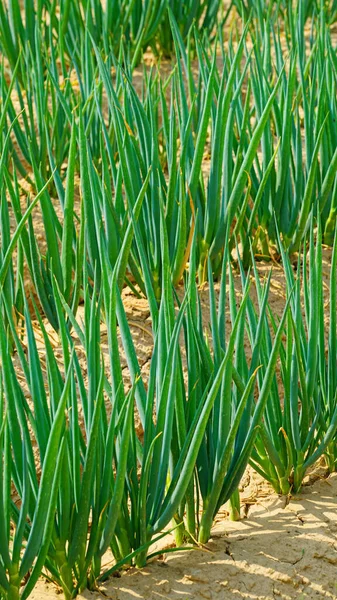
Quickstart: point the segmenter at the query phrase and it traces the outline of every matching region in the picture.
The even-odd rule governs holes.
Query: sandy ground
[[[113,600],[198,600],[208,599],[216,600],[259,599],[263,600],[290,599],[304,600],[309,599],[337,599],[337,474],[327,479],[318,479],[314,484],[305,486],[301,495],[294,497],[285,507],[285,500],[269,492],[269,488],[251,473],[252,480],[241,500],[249,506],[248,516],[239,522],[232,522],[225,518],[226,513],[219,515],[214,527],[212,538],[204,549],[166,554],[164,548],[161,557],[142,570],[130,569],[109,580],[96,592],[85,592],[78,600],[106,598]],[[41,580],[31,596],[32,600],[60,599],[60,593],[51,585]],[[251,498],[245,495],[255,488],[258,494],[250,506]]]

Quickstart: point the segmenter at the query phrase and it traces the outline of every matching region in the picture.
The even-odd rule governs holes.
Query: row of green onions
[[[171,530],[175,534],[177,547],[208,542],[215,516],[222,505],[229,501],[233,519],[240,515],[239,482],[249,462],[281,494],[297,493],[309,468],[324,455],[329,472],[336,469],[337,392],[336,379],[336,278],[337,244],[335,240],[331,265],[329,331],[325,330],[321,231],[310,228],[309,251],[300,252],[296,270],[282,247],[288,295],[281,315],[273,314],[268,300],[272,274],[262,283],[255,262],[253,271],[258,303],[252,301],[251,280],[240,262],[242,293],[236,293],[234,271],[227,251],[223,259],[221,284],[217,295],[209,262],[209,327],[205,330],[200,293],[196,281],[196,233],[191,246],[189,269],[182,292],[177,295],[171,283],[167,234],[162,210],[163,293],[159,305],[150,306],[153,341],[149,378],[142,373],[117,281],[117,267],[111,275],[103,259],[100,290],[86,286],[81,320],[77,318],[59,288],[56,276],[52,277],[62,359],[57,360],[47,326],[33,298],[24,301],[25,339],[18,331],[13,309],[2,290],[1,305],[7,320],[0,323],[0,448],[0,508],[4,517],[0,526],[0,588],[3,598],[27,598],[42,573],[61,588],[68,599],[87,588],[93,589],[115,570],[134,563],[141,568],[152,555],[150,545]],[[121,340],[132,382],[129,392],[124,382],[118,335]],[[102,558],[109,548],[115,561],[109,572],[102,568]],[[102,323],[108,332],[108,350],[103,350]],[[140,416],[142,435],[135,428],[135,411]],[[44,344],[38,348],[35,330],[39,329]],[[302,293],[305,311],[302,315]]]
[[[81,43],[88,34],[107,52],[113,50],[117,55],[121,47],[128,47],[132,62],[136,64],[139,60],[143,49],[150,46],[155,54],[170,55],[173,49],[173,42],[169,24],[168,10],[172,11],[179,25],[182,36],[185,40],[193,22],[200,31],[212,36],[216,22],[226,22],[230,11],[224,11],[220,0],[209,0],[205,3],[201,0],[188,0],[183,3],[173,0],[114,0],[107,2],[100,0],[80,0],[76,3],[69,0],[24,0],[9,0],[0,5],[0,49],[12,67],[16,64],[18,54],[22,48],[27,48],[35,60],[39,59],[41,41],[52,49],[56,39],[62,50],[62,63],[67,58],[72,59],[79,58]],[[24,68],[20,66],[19,77],[23,81],[25,77]]]
[[[197,273],[200,284],[208,277],[208,256],[216,279],[220,275],[227,227],[230,231],[229,245],[232,252],[237,238],[245,270],[251,263],[250,239],[254,254],[269,258],[274,251],[278,232],[285,248],[297,253],[306,235],[312,209],[319,215],[324,243],[332,246],[337,214],[337,141],[335,127],[337,112],[335,93],[337,62],[329,28],[320,19],[313,24],[315,37],[308,49],[304,43],[305,13],[300,9],[289,30],[288,46],[284,48],[281,32],[271,21],[249,21],[236,40],[233,32],[224,51],[224,40],[214,48],[194,30],[189,33],[186,50],[177,24],[171,13],[172,35],[178,62],[164,80],[155,69],[145,70],[141,97],[132,85],[133,67],[122,67],[112,54],[102,55],[88,31],[83,45],[81,60],[59,66],[58,44],[49,57],[46,48],[36,60],[31,52],[21,52],[10,81],[1,78],[2,114],[2,154],[1,158],[3,254],[10,243],[10,225],[13,214],[18,227],[27,207],[18,201],[28,183],[38,197],[47,247],[38,244],[32,218],[23,227],[14,270],[12,258],[3,268],[1,278],[7,277],[7,291],[20,314],[24,308],[18,280],[26,267],[44,312],[56,330],[58,325],[51,278],[51,268],[66,299],[75,312],[83,290],[83,260],[92,279],[95,273],[99,287],[102,267],[97,237],[102,226],[105,231],[104,249],[112,272],[123,248],[118,280],[120,290],[125,282],[136,287],[152,302],[160,301],[163,261],[160,237],[160,208],[163,204],[169,247],[169,256],[174,286],[182,279],[195,229]],[[203,160],[210,153],[209,174],[202,173]],[[155,298],[148,297],[147,276],[151,279]],[[197,56],[198,77],[191,56],[194,46]],[[140,224],[136,237],[132,221]],[[20,69],[24,74],[24,85],[19,78]]]

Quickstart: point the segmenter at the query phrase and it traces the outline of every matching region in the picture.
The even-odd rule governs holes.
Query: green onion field
[[[0,0],[0,600],[87,599],[146,600],[337,599],[337,0]]]

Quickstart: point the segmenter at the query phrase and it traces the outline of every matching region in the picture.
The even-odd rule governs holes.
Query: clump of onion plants
[[[323,293],[322,250],[322,234],[320,225],[315,239],[312,219],[308,244],[303,245],[294,268],[288,253],[280,245],[286,280],[286,292],[290,307],[286,321],[285,339],[280,349],[280,370],[279,381],[274,377],[263,421],[250,461],[254,468],[270,482],[278,493],[287,494],[300,491],[306,473],[321,457],[325,456],[329,472],[336,470],[337,392],[335,375],[336,369],[336,282],[337,246],[335,237],[330,268],[329,311],[329,322],[327,326],[325,311],[326,299]],[[270,332],[266,328],[260,354],[265,362],[270,354],[271,346]],[[275,330],[278,322],[276,315],[269,310],[272,325]],[[250,321],[251,331],[256,329],[256,319],[252,311]],[[258,282],[259,298],[263,296]]]

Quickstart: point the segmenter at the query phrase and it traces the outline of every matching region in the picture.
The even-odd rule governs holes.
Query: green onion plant
[[[297,264],[293,265],[287,252],[281,247],[286,280],[286,290],[290,305],[285,331],[285,341],[280,350],[280,380],[275,376],[261,429],[250,462],[273,486],[278,493],[286,494],[299,492],[306,472],[324,455],[329,472],[335,471],[336,465],[337,393],[335,381],[336,361],[336,267],[337,247],[335,238],[331,261],[329,289],[329,326],[326,325],[325,311],[326,301],[323,291],[322,254],[322,235],[320,225],[315,240],[313,222],[310,229],[308,255],[305,244],[299,254]],[[266,328],[261,353],[267,360],[271,347],[270,334]],[[277,318],[270,310],[270,317],[275,330],[277,326]],[[250,327],[256,329],[256,318],[251,310],[252,317]],[[258,283],[259,295],[262,298],[262,289]]]

